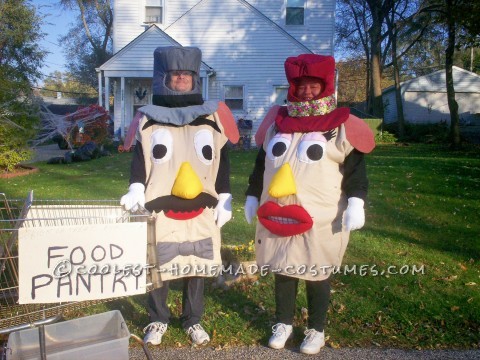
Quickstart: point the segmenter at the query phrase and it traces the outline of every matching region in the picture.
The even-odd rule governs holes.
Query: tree
[[[84,84],[89,85],[95,88],[97,83],[97,77],[95,69],[108,60],[112,55],[112,39],[113,15],[110,0],[60,0],[60,4],[66,8],[71,10],[75,10],[78,14],[75,24],[66,35],[59,40],[65,45],[65,52],[69,61],[67,65],[69,71],[76,80]]]
[[[365,0],[339,0],[337,3],[336,26],[336,45],[337,49],[350,59],[355,59],[360,57],[359,53],[363,50],[363,58],[366,59],[364,72],[365,76],[365,98],[367,101],[367,107],[370,108],[370,75],[371,71],[370,60],[370,43],[368,31],[370,21]]]
[[[354,46],[363,48],[366,60],[368,58],[367,75],[368,107],[369,113],[379,118],[383,118],[382,84],[382,74],[384,58],[382,43],[386,37],[386,32],[384,28],[385,17],[389,14],[395,0],[340,0],[338,3],[339,7],[339,11],[344,13],[336,18],[341,19],[337,24],[337,38],[340,42],[347,40],[350,47]]]
[[[0,0],[0,168],[10,170],[21,161],[28,158],[27,140],[32,138],[38,117],[31,95],[32,91],[31,86],[33,82],[40,78],[41,74],[39,70],[46,53],[39,47],[38,42],[44,35],[40,30],[42,18],[37,15],[35,9],[24,0]]]
[[[451,144],[453,148],[457,148],[461,146],[461,141],[459,123],[458,104],[455,99],[455,92],[453,78],[453,66],[455,50],[463,45],[468,45],[472,46],[480,42],[480,25],[478,21],[478,15],[480,12],[480,3],[468,0],[427,0],[427,5],[425,11],[432,14],[436,23],[445,27],[447,34],[447,43],[445,51],[445,61],[446,81],[447,97],[451,120],[450,125],[450,130]]]
[[[404,135],[405,122],[403,110],[403,105],[400,84],[401,78],[400,74],[401,66],[400,62],[404,55],[421,39],[429,24],[429,19],[422,10],[422,4],[415,1],[396,1],[392,3],[391,12],[385,17],[387,28],[388,41],[391,51],[391,63],[384,66],[388,67],[392,65],[392,70],[394,81],[398,128],[398,135],[401,139]]]
[[[368,31],[370,36],[370,51],[371,73],[371,79],[372,83],[370,88],[371,106],[370,113],[376,117],[383,118],[383,106],[381,82],[382,66],[382,42],[386,36],[382,31],[382,27],[386,18],[391,11],[393,6],[394,0],[367,0],[367,4],[371,14],[372,20],[371,25]]]
[[[354,106],[365,101],[366,99],[366,77],[361,74],[366,74],[367,61],[362,58],[358,59],[350,59],[337,62],[336,67],[338,71],[338,102],[342,104],[342,106]]]
[[[43,88],[40,92],[44,97],[55,97],[58,91],[62,93],[62,97],[66,98],[87,99],[96,97],[97,91],[94,87],[79,82],[69,73],[64,73],[57,71],[55,71],[45,78]]]

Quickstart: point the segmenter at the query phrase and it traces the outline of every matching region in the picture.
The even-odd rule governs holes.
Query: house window
[[[163,0],[146,0],[145,13],[145,23],[162,23],[163,11]]]
[[[224,88],[224,99],[227,106],[232,110],[243,110],[244,106],[244,87],[242,86],[238,86],[226,85]]]
[[[287,5],[286,6],[286,25],[304,25],[305,5],[305,0],[286,0]]]
[[[277,105],[285,105],[287,102],[288,86],[276,86],[274,90],[274,92],[272,102]]]

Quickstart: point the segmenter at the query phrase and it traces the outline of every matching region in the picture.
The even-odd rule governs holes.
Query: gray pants
[[[180,319],[182,323],[182,327],[186,330],[191,326],[199,323],[203,315],[204,309],[204,277],[188,277],[183,279],[182,312]],[[164,281],[162,287],[155,289],[149,293],[147,308],[151,322],[160,322],[169,324],[171,315],[167,305],[167,300],[170,282],[171,281]]]

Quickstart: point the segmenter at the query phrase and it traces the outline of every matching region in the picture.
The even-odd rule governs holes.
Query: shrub
[[[397,140],[396,136],[393,134],[387,131],[382,131],[384,132],[380,132],[375,135],[375,142],[378,144],[388,144],[395,143]]]
[[[8,110],[0,115],[0,171],[5,171],[10,172],[21,162],[27,160],[31,157],[31,152],[26,142],[34,137],[35,132],[34,127],[39,119],[34,115],[33,107],[27,102],[22,103],[11,101]]]
[[[25,148],[26,149],[16,150],[0,151],[0,169],[7,172],[12,172],[18,164],[31,158],[31,151]]]
[[[446,123],[418,124],[409,123],[407,122],[404,128],[404,136],[398,140],[419,143],[442,143],[448,141],[449,133],[449,127]],[[398,123],[393,123],[384,125],[385,130],[398,136]]]

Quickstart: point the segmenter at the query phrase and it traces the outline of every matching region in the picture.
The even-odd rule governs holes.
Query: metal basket
[[[8,200],[4,193],[0,193],[0,335],[38,325],[42,325],[57,321],[63,314],[89,306],[108,301],[113,299],[106,299],[76,302],[40,304],[18,304],[19,283],[18,264],[18,232],[20,228],[27,227],[38,228],[48,226],[107,224],[142,221],[148,221],[150,214],[133,214],[122,209],[115,200],[34,200],[32,191],[25,200]]]

